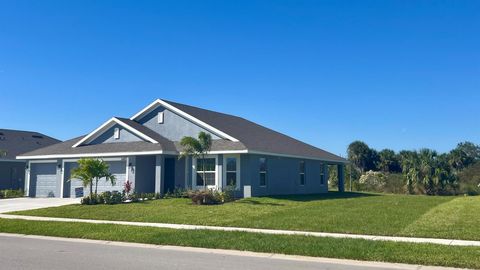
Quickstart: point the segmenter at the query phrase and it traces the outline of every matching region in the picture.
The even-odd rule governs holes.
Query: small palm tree
[[[78,162],[79,166],[72,170],[71,179],[80,179],[84,187],[90,187],[90,196],[94,195],[97,196],[98,183],[101,178],[105,178],[106,181],[111,182],[112,186],[115,185],[115,176],[109,172],[109,165],[104,161],[100,159],[80,159]],[[95,185],[95,192],[93,192],[93,185]]]
[[[183,150],[178,158],[186,157],[190,156],[198,158],[200,157],[202,160],[201,164],[203,173],[203,182],[204,190],[206,190],[205,171],[205,158],[211,148],[212,144],[212,139],[210,134],[201,131],[198,135],[198,139],[188,136],[183,137],[180,142],[183,148]]]

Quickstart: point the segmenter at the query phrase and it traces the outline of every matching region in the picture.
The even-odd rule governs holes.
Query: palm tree
[[[109,165],[104,161],[100,159],[80,159],[78,162],[79,166],[71,171],[72,173],[70,179],[80,179],[84,187],[90,187],[90,196],[94,195],[97,196],[98,183],[101,178],[105,178],[105,180],[111,182],[112,186],[115,185],[115,176],[109,172]],[[95,183],[95,191],[93,194],[93,186]]]
[[[203,172],[203,182],[204,190],[206,190],[205,167],[205,158],[211,148],[212,144],[212,139],[210,134],[201,131],[198,135],[198,139],[188,136],[183,137],[180,142],[180,143],[183,148],[179,158],[191,156],[197,158],[201,158],[202,162],[201,163],[201,168]]]

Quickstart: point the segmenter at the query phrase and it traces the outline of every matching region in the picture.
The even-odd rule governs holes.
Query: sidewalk
[[[110,224],[134,226],[162,228],[176,229],[199,230],[233,231],[281,235],[292,235],[305,236],[324,237],[339,238],[362,239],[376,241],[389,241],[415,243],[425,243],[455,246],[476,246],[480,247],[480,241],[475,241],[448,239],[426,238],[403,237],[387,236],[364,235],[356,234],[329,233],[319,232],[298,231],[284,230],[261,229],[249,228],[227,227],[195,225],[178,224],[158,223],[136,222],[120,221],[98,220],[81,219],[65,218],[45,217],[30,216],[12,215],[0,214],[0,218],[7,219],[16,219],[36,221],[70,222],[101,224]]]

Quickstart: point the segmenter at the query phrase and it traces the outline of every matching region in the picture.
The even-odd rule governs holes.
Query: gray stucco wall
[[[135,181],[135,191],[139,193],[151,193],[155,192],[155,156],[136,156],[135,178],[134,183]]]
[[[289,194],[310,194],[328,192],[328,184],[326,181],[324,185],[320,185],[320,161],[299,159],[273,156],[266,156],[245,154],[241,156],[241,191],[243,191],[245,186],[250,185],[252,196],[280,195]],[[260,186],[259,161],[263,156],[267,159],[267,185],[264,187]],[[305,161],[305,185],[300,185],[299,164],[301,160]]]
[[[219,137],[213,134],[188,120],[161,106],[160,106],[154,110],[137,121],[140,123],[155,131],[164,137],[170,140],[175,141],[180,141],[182,137],[187,136],[197,137],[199,132],[203,131],[212,135],[212,139],[220,139]],[[157,119],[158,112],[164,111],[164,122],[160,124]]]
[[[125,129],[121,126],[117,124],[116,124],[106,131],[101,135],[93,140],[90,144],[112,143],[121,142],[126,142],[143,141],[143,140],[129,131]],[[115,128],[119,128],[120,135],[119,139],[115,139],[114,136],[114,132]]]
[[[0,190],[9,189],[24,189],[25,170],[26,162],[0,161]]]

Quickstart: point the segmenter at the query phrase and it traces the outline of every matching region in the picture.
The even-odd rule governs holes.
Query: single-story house
[[[117,180],[115,186],[100,180],[99,191],[114,190],[121,191],[127,179],[133,184],[135,191],[140,193],[167,192],[176,188],[201,189],[205,180],[208,188],[222,189],[228,185],[235,185],[236,195],[242,197],[289,194],[321,193],[328,191],[328,165],[339,165],[339,189],[343,190],[344,175],[343,170],[346,160],[338,156],[247,120],[243,118],[161,99],[157,99],[130,118],[113,117],[88,134],[57,144],[20,155],[16,158],[27,161],[25,189],[31,197],[79,197],[87,194],[78,180],[70,179],[71,170],[77,166],[78,159],[87,157],[103,159],[109,163],[111,172],[115,175]],[[200,131],[212,134],[212,148],[205,160],[206,166],[197,166],[202,160],[193,157],[178,158],[183,148],[178,142],[185,136],[197,137]]]
[[[17,160],[16,156],[26,152],[29,152],[44,147],[61,142],[61,141],[37,132],[26,131],[6,129],[0,129],[0,190],[9,189],[24,189],[25,172],[26,162],[25,160]]]

